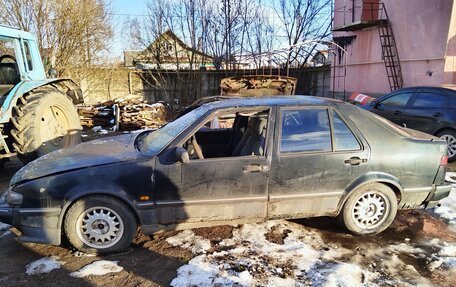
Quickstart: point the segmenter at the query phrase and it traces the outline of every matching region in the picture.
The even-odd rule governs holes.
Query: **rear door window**
[[[424,92],[420,92],[418,93],[417,93],[414,101],[412,105],[413,107],[420,108],[449,108],[449,103],[448,98],[446,95],[442,95],[433,93]]]
[[[330,127],[328,112],[328,110],[323,108],[317,108],[315,109],[289,110],[284,110],[282,113],[282,129],[280,147],[280,153],[315,151],[331,151],[332,149]]]
[[[360,150],[361,147],[358,141],[350,129],[345,122],[341,119],[339,115],[333,112],[333,126],[334,132],[333,130],[335,145],[335,151]]]

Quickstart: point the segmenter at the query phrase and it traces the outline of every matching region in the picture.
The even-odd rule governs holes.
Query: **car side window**
[[[232,110],[225,112],[217,113],[198,128],[196,132],[186,138],[182,146],[188,152],[190,160],[197,160],[213,158],[249,156],[266,156],[266,139],[269,116],[269,109],[244,109]]]
[[[332,149],[329,118],[327,109],[320,109],[287,110],[282,111],[282,129],[280,147],[280,153],[314,151],[332,151]]]
[[[425,108],[449,108],[448,96],[437,94],[431,93],[421,92],[416,95],[414,102],[412,106],[414,107]]]
[[[410,98],[410,97],[414,94],[410,92],[408,93],[401,93],[390,97],[380,102],[381,105],[386,106],[406,106]]]
[[[335,143],[335,151],[360,150],[361,147],[358,141],[352,132],[346,124],[340,117],[337,113],[333,113],[333,131]]]

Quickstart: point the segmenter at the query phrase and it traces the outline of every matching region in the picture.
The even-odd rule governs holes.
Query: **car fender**
[[[9,122],[12,115],[12,110],[15,105],[20,97],[29,92],[37,88],[51,84],[60,90],[65,91],[67,95],[72,99],[75,104],[83,102],[83,98],[81,89],[77,85],[77,84],[70,79],[44,79],[46,80],[28,81],[23,81],[16,85],[10,92],[7,96],[1,107],[0,114],[0,123],[5,123]]]
[[[386,184],[391,187],[395,193],[399,198],[399,199],[403,197],[403,189],[398,178],[390,174],[381,172],[369,172],[360,176],[354,180],[346,187],[342,196],[339,202],[338,207],[337,213],[339,213],[346,201],[353,191],[362,185],[375,182],[382,183]]]
[[[132,200],[124,190],[120,187],[114,184],[106,184],[106,182],[91,182],[90,186],[84,185],[80,185],[76,186],[66,193],[61,210],[59,218],[58,226],[62,227],[64,218],[67,211],[72,204],[78,200],[84,197],[94,195],[107,195],[116,198],[125,203],[134,211],[135,215],[139,221],[138,223],[142,224],[142,219],[138,210]]]

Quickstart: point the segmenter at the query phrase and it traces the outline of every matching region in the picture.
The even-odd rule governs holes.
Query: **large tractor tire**
[[[70,98],[58,90],[52,87],[41,87],[31,92],[20,99],[14,111],[11,134],[15,142],[13,144],[19,159],[25,163],[29,162],[43,155],[62,148],[77,144],[81,142],[81,137],[80,132],[82,129],[77,111]]]

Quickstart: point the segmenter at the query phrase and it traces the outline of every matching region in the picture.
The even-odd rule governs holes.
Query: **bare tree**
[[[330,35],[330,25],[332,16],[330,12],[332,3],[331,0],[279,0],[274,8],[277,16],[280,20],[281,24],[281,29],[284,33],[287,39],[287,43],[290,47],[287,56],[285,67],[296,66],[300,66],[304,65],[312,51],[306,51],[304,47],[299,47],[295,48],[291,47],[301,42],[307,40],[324,39]]]
[[[272,51],[275,43],[279,42],[275,34],[275,27],[270,18],[268,8],[262,5],[262,0],[258,0],[252,4],[255,8],[248,16],[252,18],[247,27],[247,39],[248,49],[246,49],[246,54],[249,54],[249,58],[253,60],[257,69],[261,68],[263,66],[267,66],[271,65],[271,58],[264,54],[265,52]]]
[[[111,8],[102,0],[0,0],[0,22],[32,32],[37,36],[38,44],[42,55],[50,61],[49,66],[55,67],[64,73],[66,69],[73,67],[89,66],[97,62],[101,52],[108,48],[112,35],[112,29],[110,23]]]

